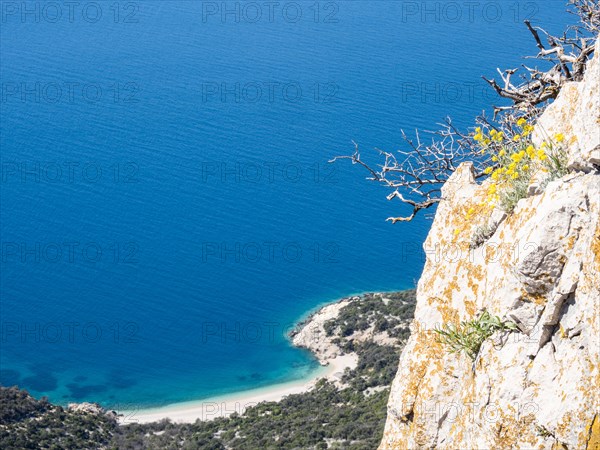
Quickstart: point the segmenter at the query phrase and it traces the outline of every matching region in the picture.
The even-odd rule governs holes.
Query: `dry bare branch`
[[[533,26],[529,21],[524,21],[538,48],[538,55],[528,58],[552,64],[548,70],[522,65],[523,73],[517,77],[518,69],[498,70],[501,82],[483,77],[501,98],[511,99],[512,105],[494,107],[494,119],[490,122],[483,113],[475,120],[483,129],[501,131],[508,140],[521,132],[514,127],[518,118],[526,118],[531,124],[540,115],[548,102],[556,97],[566,82],[581,80],[594,50],[594,45],[600,29],[600,0],[569,0],[568,11],[578,17],[578,24],[568,28],[562,36],[553,36],[541,28]],[[414,140],[402,132],[406,148],[393,152],[376,150],[383,161],[374,166],[362,159],[358,146],[354,141],[354,154],[334,157],[330,162],[346,159],[365,168],[369,174],[368,179],[382,184],[391,190],[387,200],[396,199],[412,209],[410,215],[387,218],[393,223],[410,221],[421,211],[437,204],[441,199],[441,188],[462,162],[473,161],[476,179],[485,176],[484,170],[494,164],[479,152],[479,147],[470,133],[463,133],[454,126],[448,117],[437,132],[425,132],[432,137],[429,143],[422,141],[420,132],[416,130]],[[491,142],[491,146],[503,144]]]
[[[412,220],[419,211],[429,208],[439,202],[441,198],[441,187],[462,162],[478,160],[475,165],[476,177],[482,177],[485,164],[482,157],[475,154],[476,146],[472,138],[456,129],[451,120],[447,118],[445,123],[440,125],[440,130],[426,133],[433,136],[430,142],[426,143],[422,141],[421,134],[417,131],[413,140],[403,132],[403,138],[408,148],[394,152],[376,150],[383,158],[383,163],[373,166],[363,160],[359,151],[358,145],[354,142],[354,151],[352,155],[335,156],[330,162],[346,159],[365,168],[371,175],[366,179],[380,183],[391,189],[392,193],[387,196],[388,200],[397,199],[412,208],[412,213],[405,217],[391,217],[387,219],[393,223]]]
[[[542,28],[533,26],[529,20],[524,22],[536,43],[538,54],[526,59],[534,59],[552,64],[551,68],[545,71],[522,65],[523,72],[516,83],[510,77],[517,73],[519,69],[510,69],[503,72],[499,70],[502,84],[493,79],[483,78],[494,90],[501,97],[509,99],[514,103],[510,106],[495,107],[495,114],[512,109],[523,111],[545,104],[549,101],[555,99],[564,84],[571,81],[580,81],[583,77],[587,63],[594,53],[594,44],[600,29],[600,8],[598,0],[570,0],[568,4],[568,11],[578,17],[579,21],[578,25],[569,27],[562,36],[552,36]]]

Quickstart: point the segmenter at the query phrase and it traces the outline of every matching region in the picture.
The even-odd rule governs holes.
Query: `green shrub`
[[[435,330],[438,336],[438,341],[449,347],[451,353],[459,352],[463,352],[473,360],[475,360],[483,342],[496,331],[501,330],[515,330],[517,325],[512,322],[503,322],[498,316],[492,316],[485,310],[480,316],[473,320],[461,322],[458,326],[454,324],[447,324],[443,327]]]

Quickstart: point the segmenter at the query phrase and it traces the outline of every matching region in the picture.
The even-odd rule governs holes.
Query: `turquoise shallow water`
[[[424,215],[410,224],[391,226],[384,218],[404,212],[385,199],[386,189],[365,182],[363,173],[347,164],[328,165],[331,156],[352,151],[351,139],[359,143],[365,155],[375,156],[374,148],[395,149],[401,142],[401,129],[432,128],[448,114],[464,126],[493,99],[478,76],[493,75],[496,66],[517,66],[520,56],[535,50],[521,21],[529,16],[555,30],[561,29],[563,2],[494,2],[501,16],[489,9],[452,15],[448,2],[427,2],[434,12],[423,11],[421,2],[361,1],[284,3],[271,14],[247,3],[225,2],[232,11],[223,15],[221,2],[170,1],[82,3],[72,14],[64,3],[30,2],[2,2],[0,57],[1,98],[1,232],[2,248],[0,297],[1,329],[0,382],[17,385],[57,402],[98,401],[107,405],[157,406],[307,377],[317,366],[308,353],[291,347],[284,335],[298,318],[316,305],[358,292],[414,287],[424,261],[418,250],[431,223]]]

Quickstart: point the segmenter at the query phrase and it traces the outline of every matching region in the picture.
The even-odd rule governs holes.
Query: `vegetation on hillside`
[[[338,449],[371,450],[377,447],[381,439],[386,418],[386,407],[390,386],[396,371],[401,348],[409,332],[407,325],[414,315],[415,290],[382,295],[367,294],[343,308],[338,318],[329,322],[327,328],[329,336],[335,336],[345,351],[356,352],[360,359],[355,370],[347,370],[341,380],[341,388],[326,380],[320,380],[312,391],[289,396],[278,402],[266,402],[248,409],[244,414],[191,424],[174,424],[167,420],[149,424],[130,424],[119,426],[114,418],[109,415],[74,412],[51,404],[45,399],[35,400],[24,391],[14,388],[0,388],[0,449],[64,448],[83,449],[221,449],[232,448],[241,450],[270,449]],[[368,329],[385,334],[390,338],[383,346],[361,332]]]
[[[44,398],[37,400],[31,397],[27,392],[14,387],[6,388],[0,386],[0,449],[87,449],[106,448],[118,431],[118,426],[114,417],[102,414],[98,415],[85,412],[77,412],[66,410],[60,406],[52,405]]]

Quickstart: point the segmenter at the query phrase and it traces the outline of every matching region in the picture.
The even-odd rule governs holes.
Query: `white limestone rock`
[[[542,190],[520,201],[512,214],[495,221],[495,231],[482,245],[474,249],[470,241],[478,225],[476,218],[465,220],[465,212],[485,197],[486,186],[474,182],[471,165],[463,164],[443,188],[441,202],[424,246],[427,258],[417,291],[417,304],[410,338],[401,355],[398,372],[393,383],[388,404],[388,416],[380,450],[417,448],[468,449],[512,448],[517,449],[586,449],[600,441],[600,161],[597,154],[600,137],[600,67],[596,56],[589,66],[584,81],[568,86],[542,116],[535,133],[539,143],[543,134],[565,133],[572,174],[550,183]],[[449,353],[432,331],[438,324],[471,319],[484,310],[517,323],[520,330],[497,332],[483,344],[475,363],[463,354]]]

